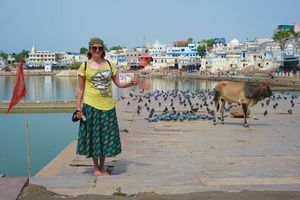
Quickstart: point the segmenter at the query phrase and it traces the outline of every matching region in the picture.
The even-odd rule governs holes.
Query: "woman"
[[[79,85],[77,95],[77,108],[76,117],[81,120],[79,130],[77,150],[77,154],[84,155],[88,158],[92,158],[94,167],[94,176],[105,176],[109,174],[104,170],[105,157],[113,157],[120,153],[121,153],[121,144],[119,135],[119,131],[115,107],[115,103],[112,97],[112,80],[119,88],[126,88],[137,84],[137,80],[135,79],[127,83],[120,83],[118,73],[115,66],[105,59],[104,42],[98,38],[92,38],[89,43],[88,60],[80,66],[78,74]],[[83,102],[83,107],[80,106]]]

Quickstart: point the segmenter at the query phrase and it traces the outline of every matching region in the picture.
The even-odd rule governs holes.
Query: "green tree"
[[[190,43],[193,43],[193,38],[189,38],[186,40]]]
[[[206,39],[206,44],[209,46],[213,46],[214,44],[214,40],[215,39],[211,38],[207,40]]]
[[[79,69],[79,68],[81,64],[81,62],[73,62],[75,63],[71,63],[67,64],[67,68],[70,69],[74,69],[75,70]]]
[[[1,57],[7,60],[8,56],[8,54],[4,53],[6,52],[0,51],[0,57]]]
[[[123,49],[123,47],[119,45],[117,46],[113,46],[109,49],[112,50],[119,50]]]
[[[295,33],[293,29],[289,29],[291,30],[280,30],[275,32],[272,38],[273,38],[273,40],[279,43],[281,50],[283,50],[285,46],[286,43],[290,37],[294,37],[298,35],[298,33]]]
[[[199,45],[197,48],[197,49],[199,56],[204,57],[206,52],[206,46],[204,45]]]
[[[29,52],[30,51],[26,50],[23,49],[20,53],[16,54],[13,54],[13,58],[14,57],[16,62],[19,62],[20,60],[21,57],[23,60],[23,62],[25,62],[25,58],[28,58],[29,56]]]
[[[80,54],[87,54],[88,49],[84,47],[80,48]]]

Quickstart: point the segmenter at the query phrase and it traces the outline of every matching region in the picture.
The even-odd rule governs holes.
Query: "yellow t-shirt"
[[[108,110],[112,109],[115,105],[115,102],[112,97],[112,76],[115,76],[117,72],[115,65],[113,65],[110,61],[111,65],[111,68],[108,63],[107,63],[99,69],[93,69],[87,62],[87,66],[85,71],[84,72],[85,64],[83,61],[78,71],[78,75],[82,76],[86,78],[84,94],[83,95],[83,103],[87,104],[97,109],[102,110]]]

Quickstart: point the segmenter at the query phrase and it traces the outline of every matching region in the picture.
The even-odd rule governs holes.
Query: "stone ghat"
[[[91,160],[75,154],[76,150],[76,140],[35,176],[30,179],[30,183],[43,186],[54,192],[65,195],[97,194],[108,195],[123,193],[127,195],[145,192],[154,192],[160,194],[180,194],[192,192],[213,191],[236,191],[253,190],[257,191],[272,190],[299,191],[300,185],[300,156],[299,152],[300,146],[299,130],[300,116],[300,99],[288,94],[276,93],[267,105],[265,100],[250,108],[251,112],[248,120],[249,128],[243,128],[243,119],[226,117],[223,125],[218,121],[216,127],[210,120],[188,120],[182,121],[178,120],[151,122],[145,119],[149,117],[152,107],[155,114],[163,113],[166,107],[171,110],[172,99],[176,111],[185,111],[190,109],[188,101],[180,105],[179,97],[172,97],[172,91],[142,93],[144,91],[134,91],[129,97],[123,98],[117,103],[117,110],[122,142],[122,153],[116,157],[107,159],[106,167],[112,175],[104,177],[96,177],[92,175],[93,169]],[[192,105],[203,103],[196,113],[208,113],[207,108],[214,109],[210,102],[212,98],[207,90],[203,92],[207,99],[207,105],[204,105],[203,98],[197,98],[202,92],[190,91],[184,94],[189,94]],[[141,106],[140,113],[137,113],[138,106]],[[224,114],[229,116],[229,110]],[[161,96],[154,97],[162,92]],[[267,109],[267,115],[263,114]],[[291,109],[292,113],[287,112]]]
[[[74,101],[29,101],[31,102],[26,102],[27,110],[28,113],[39,113],[58,112],[70,112],[75,110],[76,106],[76,102]],[[11,109],[10,113],[25,113],[25,108],[24,101],[21,101],[21,102]],[[1,102],[0,100],[0,114],[6,113],[8,106],[9,102]]]

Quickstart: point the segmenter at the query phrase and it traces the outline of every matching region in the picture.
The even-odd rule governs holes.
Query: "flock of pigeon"
[[[129,93],[129,97],[126,105],[128,106],[131,104],[136,105],[136,112],[138,116],[142,114],[146,115],[145,120],[150,122],[165,121],[174,121],[197,120],[213,120],[214,112],[214,91],[209,89],[192,91],[190,90],[184,90],[175,89],[166,91],[158,90],[145,92],[144,90],[140,90],[137,92],[133,92]],[[288,114],[294,114],[292,109],[295,105],[294,101],[299,97],[297,95],[283,94],[278,94],[271,97],[261,101],[260,107],[266,109],[263,114],[265,117],[268,113],[267,108],[270,108],[270,104],[275,111],[278,106],[278,100],[283,100],[290,101],[290,105],[287,111]],[[233,105],[225,105],[225,112],[228,112]],[[125,97],[120,97],[121,99],[125,99]]]

